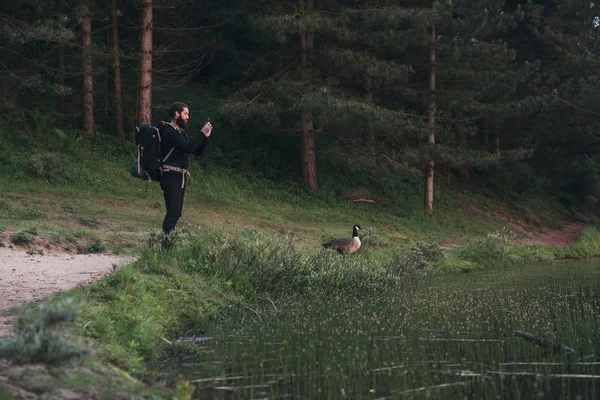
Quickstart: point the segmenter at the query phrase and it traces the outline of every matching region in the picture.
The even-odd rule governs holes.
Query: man
[[[189,123],[189,109],[187,105],[181,102],[174,102],[166,111],[171,119],[170,123],[163,123],[160,129],[162,141],[162,148],[165,162],[161,170],[162,174],[160,182],[164,195],[166,207],[166,213],[162,227],[165,237],[163,241],[163,248],[168,248],[170,243],[167,236],[175,227],[182,214],[186,184],[186,177],[190,153],[199,156],[203,153],[212,131],[212,124],[208,121],[202,129],[202,135],[191,141],[183,130]]]

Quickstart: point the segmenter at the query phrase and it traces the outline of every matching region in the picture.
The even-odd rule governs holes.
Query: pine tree
[[[82,0],[80,3],[81,33],[81,42],[83,69],[83,134],[90,136],[94,136],[94,102],[92,54],[92,28],[92,19],[91,12],[88,0]]]
[[[3,49],[0,58],[0,111],[3,117],[28,119],[27,110],[31,109],[33,104],[42,109],[47,101],[55,106],[57,98],[62,98],[72,93],[72,88],[65,80],[65,66],[59,62],[67,49],[77,43],[77,22],[63,13],[54,2],[41,0],[27,4],[18,0],[2,3],[6,12],[3,17],[3,28],[0,32],[0,45]],[[59,111],[62,109],[59,103]]]
[[[152,0],[139,0],[140,14],[140,54],[139,63],[138,112],[137,125],[150,124],[152,120],[151,109],[152,111],[152,84],[153,80],[152,73],[153,53],[152,55],[153,45],[152,37],[153,35],[153,7]]]
[[[112,44],[112,64],[114,80],[114,95],[115,117],[115,126],[117,134],[117,138],[120,140],[124,140],[123,117],[122,82],[121,79],[121,63],[120,58],[119,35],[117,13],[118,15],[117,0],[109,0],[111,33],[110,35]]]

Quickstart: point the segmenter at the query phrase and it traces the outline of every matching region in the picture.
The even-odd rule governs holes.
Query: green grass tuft
[[[79,357],[88,351],[84,348],[68,341],[68,331],[61,329],[60,324],[74,319],[76,312],[73,301],[67,298],[57,302],[50,301],[40,304],[37,308],[18,317],[13,325],[15,333],[14,338],[6,338],[0,341],[0,357],[17,364],[35,363],[40,362],[52,365],[62,363],[74,357]]]
[[[21,232],[17,233],[16,233],[11,236],[11,242],[17,246],[21,246],[29,244],[31,241],[30,237],[25,234],[26,233]]]

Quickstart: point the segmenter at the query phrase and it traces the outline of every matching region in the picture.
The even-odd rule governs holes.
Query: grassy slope
[[[505,226],[508,222],[489,217],[484,213],[473,212],[473,207],[449,203],[429,217],[421,213],[417,199],[404,199],[393,205],[363,204],[306,193],[298,186],[291,189],[285,185],[278,186],[267,179],[216,168],[204,169],[196,165],[193,170],[194,178],[187,191],[184,214],[178,226],[190,229],[225,230],[251,226],[264,231],[292,231],[297,235],[300,245],[307,250],[317,250],[320,243],[329,238],[350,236],[352,224],[358,223],[364,228],[375,231],[382,248],[392,248],[417,241],[462,243],[469,238],[480,236]],[[126,175],[126,165],[120,170],[105,172],[114,175],[110,179],[110,191],[105,187],[78,187],[60,186],[38,180],[17,181],[0,177],[0,183],[5,189],[0,196],[0,227],[7,231],[20,231],[34,228],[42,235],[46,235],[68,247],[68,236],[83,236],[102,241],[112,251],[126,251],[136,244],[143,243],[149,231],[160,229],[164,212],[162,193],[157,183],[150,184],[146,193],[146,184]]]

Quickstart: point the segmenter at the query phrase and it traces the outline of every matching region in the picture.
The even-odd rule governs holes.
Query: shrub
[[[11,236],[11,242],[16,245],[19,246],[25,245],[30,243],[31,239],[25,234],[21,232],[17,233],[16,233]]]
[[[4,339],[0,344],[0,358],[7,359],[16,364],[43,362],[49,364],[58,364],[74,357],[78,357],[86,353],[86,348],[67,342],[68,332],[63,330],[59,331],[58,325],[63,322],[73,320],[76,314],[72,299],[67,299],[56,303],[43,303],[36,309],[29,313],[19,316],[13,326],[15,333],[14,338]]]
[[[446,258],[446,254],[444,249],[436,243],[424,242],[418,242],[411,246],[410,251],[416,256],[425,260],[429,264],[440,262]]]
[[[505,229],[488,234],[484,237],[473,240],[464,246],[455,249],[453,253],[461,259],[477,263],[486,262],[491,262],[510,261],[510,246],[515,242],[515,235]]]
[[[84,253],[96,253],[101,252],[105,250],[105,247],[101,242],[97,241],[91,244],[85,249]]]
[[[51,153],[47,154],[35,154],[23,163],[23,169],[26,175],[31,177],[44,179],[52,182],[65,175],[67,171],[67,162],[64,156],[56,153]]]
[[[360,238],[361,240],[361,247],[363,251],[371,248],[376,247],[380,244],[379,239],[377,233],[377,227],[368,227],[361,230]]]

